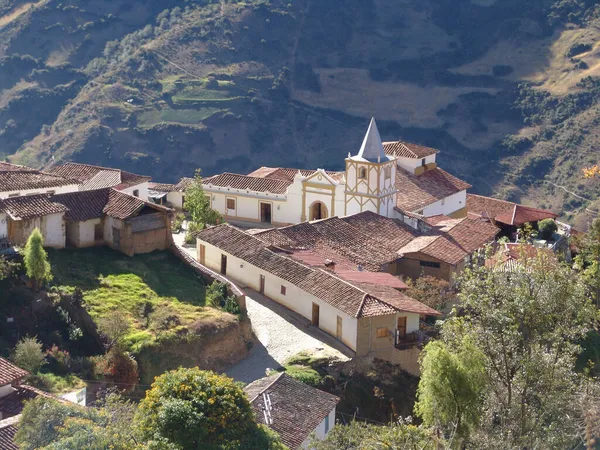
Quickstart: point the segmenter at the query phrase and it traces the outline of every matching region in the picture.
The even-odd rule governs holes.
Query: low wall
[[[227,285],[228,295],[235,296],[240,307],[244,314],[247,313],[245,293],[236,285],[227,278],[216,272],[201,264],[185,251],[185,249],[177,245],[173,244],[171,247],[171,252],[188,265],[209,284],[215,281],[221,282]]]

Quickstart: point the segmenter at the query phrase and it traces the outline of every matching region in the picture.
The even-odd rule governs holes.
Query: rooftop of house
[[[415,159],[421,159],[439,153],[439,151],[433,148],[422,146],[417,144],[400,141],[396,141],[392,142],[383,142],[383,147],[386,154],[396,157],[401,157]]]
[[[0,386],[4,386],[18,382],[24,378],[29,375],[29,372],[13,364],[9,361],[5,359],[0,357]]]
[[[70,193],[54,195],[44,194],[11,198],[0,200],[0,212],[5,212],[14,220],[27,220],[52,214],[66,213],[66,219],[73,222],[89,220],[102,217],[105,215],[122,220],[138,215],[143,208],[147,207],[158,211],[171,212],[169,208],[146,201],[128,194],[123,193],[112,188],[87,191],[78,191]]]
[[[5,450],[19,450],[19,447],[14,440],[14,438],[18,429],[17,426],[21,416],[16,416],[4,420],[0,420],[0,449]]]
[[[223,173],[211,177],[203,178],[202,182],[204,186],[230,188],[255,192],[279,194],[285,194],[289,185],[291,185],[292,181],[268,178],[264,178],[252,176],[229,173]]]
[[[319,257],[323,261],[327,259],[339,265],[340,269],[353,270],[359,265],[367,271],[379,272],[386,263],[390,263],[412,253],[421,253],[454,266],[476,250],[494,241],[498,231],[496,227],[484,220],[471,218],[451,219],[439,222],[438,227],[426,232],[417,231],[399,220],[388,218],[368,211],[343,218],[334,217],[319,221],[302,223],[277,229],[253,232],[255,236],[267,243],[293,252],[292,257],[305,261],[309,264],[316,265]],[[315,253],[304,255],[309,250]]]
[[[528,222],[534,222],[549,218],[556,219],[558,215],[550,211],[526,206],[503,200],[472,194],[467,194],[467,209],[470,217],[480,217],[492,220],[507,225],[516,226],[520,226]]]
[[[359,287],[329,271],[309,266],[291,258],[273,248],[271,244],[227,224],[205,229],[196,233],[197,238],[270,273],[292,284],[352,316],[357,318],[390,314],[397,312],[412,312],[422,314],[438,315],[438,312],[415,300],[408,297],[391,297],[384,299],[373,296],[365,286]],[[402,300],[402,307],[398,306]]]
[[[291,449],[298,449],[307,439],[336,406],[341,399],[326,392],[319,390],[297,380],[284,373],[279,373],[253,382],[244,388],[257,418],[258,422],[267,425],[279,434],[283,443]],[[265,407],[263,394],[267,395],[271,403],[270,415],[272,423],[266,424],[263,411]],[[329,426],[334,427],[333,422]]]
[[[118,189],[123,189],[149,181],[151,177],[134,174],[123,170],[79,163],[68,162],[64,164],[59,165],[49,168],[47,171],[52,174],[76,180],[81,184],[83,190],[92,190],[111,187]]]
[[[22,413],[26,401],[34,399],[40,396],[51,398],[55,398],[52,395],[28,385],[19,385],[10,393],[0,398],[0,417],[7,418],[16,416]]]
[[[4,162],[0,162],[0,192],[9,192],[25,190],[44,189],[48,189],[78,184],[76,180],[71,179],[27,167]]]
[[[179,182],[175,184],[161,183],[149,182],[148,187],[152,190],[158,192],[162,192],[166,193],[171,192],[181,192],[185,190],[194,180],[194,178],[190,178],[184,177]]]
[[[416,175],[404,169],[397,167],[395,182],[398,191],[397,200],[397,207],[402,210],[414,212],[418,211],[431,204],[446,198],[452,195],[468,189],[472,186],[438,167],[428,170],[419,175]]]

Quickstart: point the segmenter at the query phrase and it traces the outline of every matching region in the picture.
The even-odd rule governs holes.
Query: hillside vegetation
[[[205,175],[225,170],[245,172],[260,165],[341,168],[344,156],[359,147],[369,117],[376,116],[384,139],[405,139],[442,149],[440,164],[472,183],[475,191],[563,211],[565,218],[583,224],[600,205],[597,200],[600,184],[582,180],[580,169],[598,159],[597,119],[600,78],[600,8],[591,0],[353,0],[143,1],[53,1],[28,2],[0,0],[0,152],[15,161],[41,167],[70,159],[126,168],[169,182],[192,174],[195,167],[203,167]]]

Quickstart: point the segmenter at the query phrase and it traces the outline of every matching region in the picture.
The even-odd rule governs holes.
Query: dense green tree
[[[210,200],[203,190],[201,171],[199,168],[195,173],[194,181],[186,188],[185,193],[184,208],[189,214],[193,223],[197,226],[211,225],[219,223],[222,218],[220,214],[211,208]]]
[[[12,262],[8,260],[4,257],[0,255],[0,281],[4,280],[12,276],[12,274],[16,271],[20,264]]]
[[[47,364],[45,354],[42,349],[42,343],[35,338],[29,337],[23,337],[17,344],[13,352],[12,358],[16,365],[28,371],[32,374],[37,374],[43,365]]]
[[[597,313],[589,298],[587,287],[578,275],[568,267],[559,264],[551,254],[541,252],[534,258],[523,257],[513,272],[505,273],[484,266],[466,270],[459,282],[462,312],[447,320],[442,327],[442,338],[452,348],[460,348],[458,344],[468,337],[483,354],[487,381],[479,429],[472,436],[473,446],[481,448],[568,448],[573,446],[577,439],[582,419],[577,400],[589,380],[575,371],[575,361],[581,349],[578,343],[594,325]]]
[[[354,421],[347,425],[338,425],[331,430],[323,441],[314,438],[310,446],[315,450],[381,450],[385,449],[412,450],[436,450],[444,447],[444,443],[435,437],[426,429],[408,424],[393,424],[386,426],[381,426]]]
[[[44,281],[48,281],[52,278],[50,265],[47,254],[43,247],[44,238],[38,228],[35,228],[28,239],[24,251],[24,262],[27,275],[34,283],[34,288],[37,289]]]
[[[181,369],[165,373],[157,378],[141,403],[136,416],[136,423],[144,439],[169,443],[175,449],[234,449],[253,448],[270,449],[281,448],[281,444],[269,433],[257,425],[250,403],[240,386],[230,378],[196,368]]]
[[[415,299],[435,309],[443,309],[454,297],[452,290],[448,282],[433,276],[426,275],[420,277],[415,280],[407,279],[407,284],[409,288],[406,293],[410,297]]]
[[[575,239],[575,244],[579,249],[579,253],[575,259],[575,268],[581,273],[584,281],[594,290],[596,305],[600,307],[600,218],[594,220],[587,233]]]
[[[482,405],[483,393],[486,385],[485,362],[484,355],[473,343],[468,335],[453,348],[441,341],[433,341],[426,346],[421,363],[421,376],[417,394],[418,400],[415,406],[415,411],[423,420],[425,425],[429,427],[443,426],[447,435],[454,433],[457,438],[467,438],[470,432],[478,426]]]

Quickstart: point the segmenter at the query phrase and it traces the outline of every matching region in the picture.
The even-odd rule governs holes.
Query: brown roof
[[[0,386],[4,386],[16,382],[29,375],[29,373],[5,359],[0,357]]]
[[[436,167],[426,171],[420,175],[415,175],[397,166],[396,181],[396,188],[398,189],[397,200],[397,207],[402,210],[414,212],[447,197],[470,188],[471,185],[455,177],[442,169]]]
[[[414,299],[397,290],[393,287],[381,284],[363,283],[357,283],[359,287],[378,299],[393,307],[395,310],[418,313],[424,315],[441,315],[441,313]]]
[[[8,419],[0,420],[0,449],[5,450],[19,450],[18,445],[14,442],[14,437],[18,429],[17,428],[18,418],[13,417]]]
[[[292,182],[299,171],[304,178],[315,174],[317,170],[296,169],[290,168],[282,168],[262,167],[247,175],[249,176],[283,180]],[[337,182],[339,182],[345,177],[345,172],[326,171],[327,175]]]
[[[27,167],[26,166],[18,165],[6,162],[1,162],[0,160],[0,172],[10,172],[14,171],[19,172],[39,172],[38,170]]]
[[[77,181],[71,180],[58,176],[42,172],[27,169],[23,171],[14,170],[4,171],[0,171],[0,192],[40,189],[47,189],[71,185],[77,185]]]
[[[384,142],[383,145],[385,154],[397,157],[402,157],[418,159],[423,158],[438,153],[439,151],[435,149],[417,144],[399,141],[393,142]]]
[[[379,299],[373,297],[364,290],[347,281],[327,271],[310,267],[271,249],[269,245],[261,240],[227,224],[200,230],[196,235],[200,240],[215,246],[247,262],[287,281],[307,292],[354,317],[364,317],[373,311],[363,311],[363,304],[366,298],[372,298],[373,302],[382,304],[381,306],[389,311],[395,311],[394,307]]]
[[[266,425],[263,411],[264,405],[263,393],[269,396],[271,403],[270,414],[273,422],[268,426],[279,434],[283,443],[292,450],[300,448],[303,442],[307,440],[314,431],[336,406],[340,399],[333,395],[315,388],[296,380],[285,373],[281,373],[254,382],[245,387],[246,391],[258,422]],[[335,425],[331,422],[330,427]]]
[[[242,175],[230,173],[224,173],[216,176],[203,179],[203,184],[209,186],[225,187],[256,192],[269,192],[275,194],[285,194],[289,185],[291,184],[291,181],[287,181],[275,179],[263,178]]]
[[[398,220],[387,218],[370,211],[360,213],[342,218],[342,220],[351,225],[362,233],[366,234],[395,249],[399,249],[415,239],[420,233],[403,222]]]
[[[4,211],[14,220],[28,220],[32,218],[65,212],[68,211],[66,207],[60,204],[52,202],[48,194],[35,195],[9,198],[0,200],[0,211]]]
[[[117,169],[70,162],[49,168],[47,171],[53,174],[77,180],[82,184],[84,190],[93,190],[102,188],[113,187],[121,189],[143,183],[149,181],[151,177],[139,175]]]
[[[173,192],[182,191],[186,189],[194,180],[194,178],[187,178],[183,177],[177,184],[160,183],[150,182],[148,185],[149,189],[160,192]]]
[[[31,400],[40,396],[50,397],[54,398],[49,394],[31,386],[25,385],[17,386],[14,391],[7,395],[0,398],[0,416],[6,418],[15,416],[20,414],[23,410],[25,401]]]
[[[408,286],[398,277],[386,272],[373,272],[350,270],[335,270],[336,274],[343,279],[352,283],[357,283],[378,285],[391,287],[395,289],[408,289]]]
[[[534,222],[549,218],[557,218],[558,215],[550,211],[526,206],[503,200],[472,194],[467,194],[467,208],[469,216],[474,217],[480,217],[493,220],[507,225],[520,226],[528,222]]]

